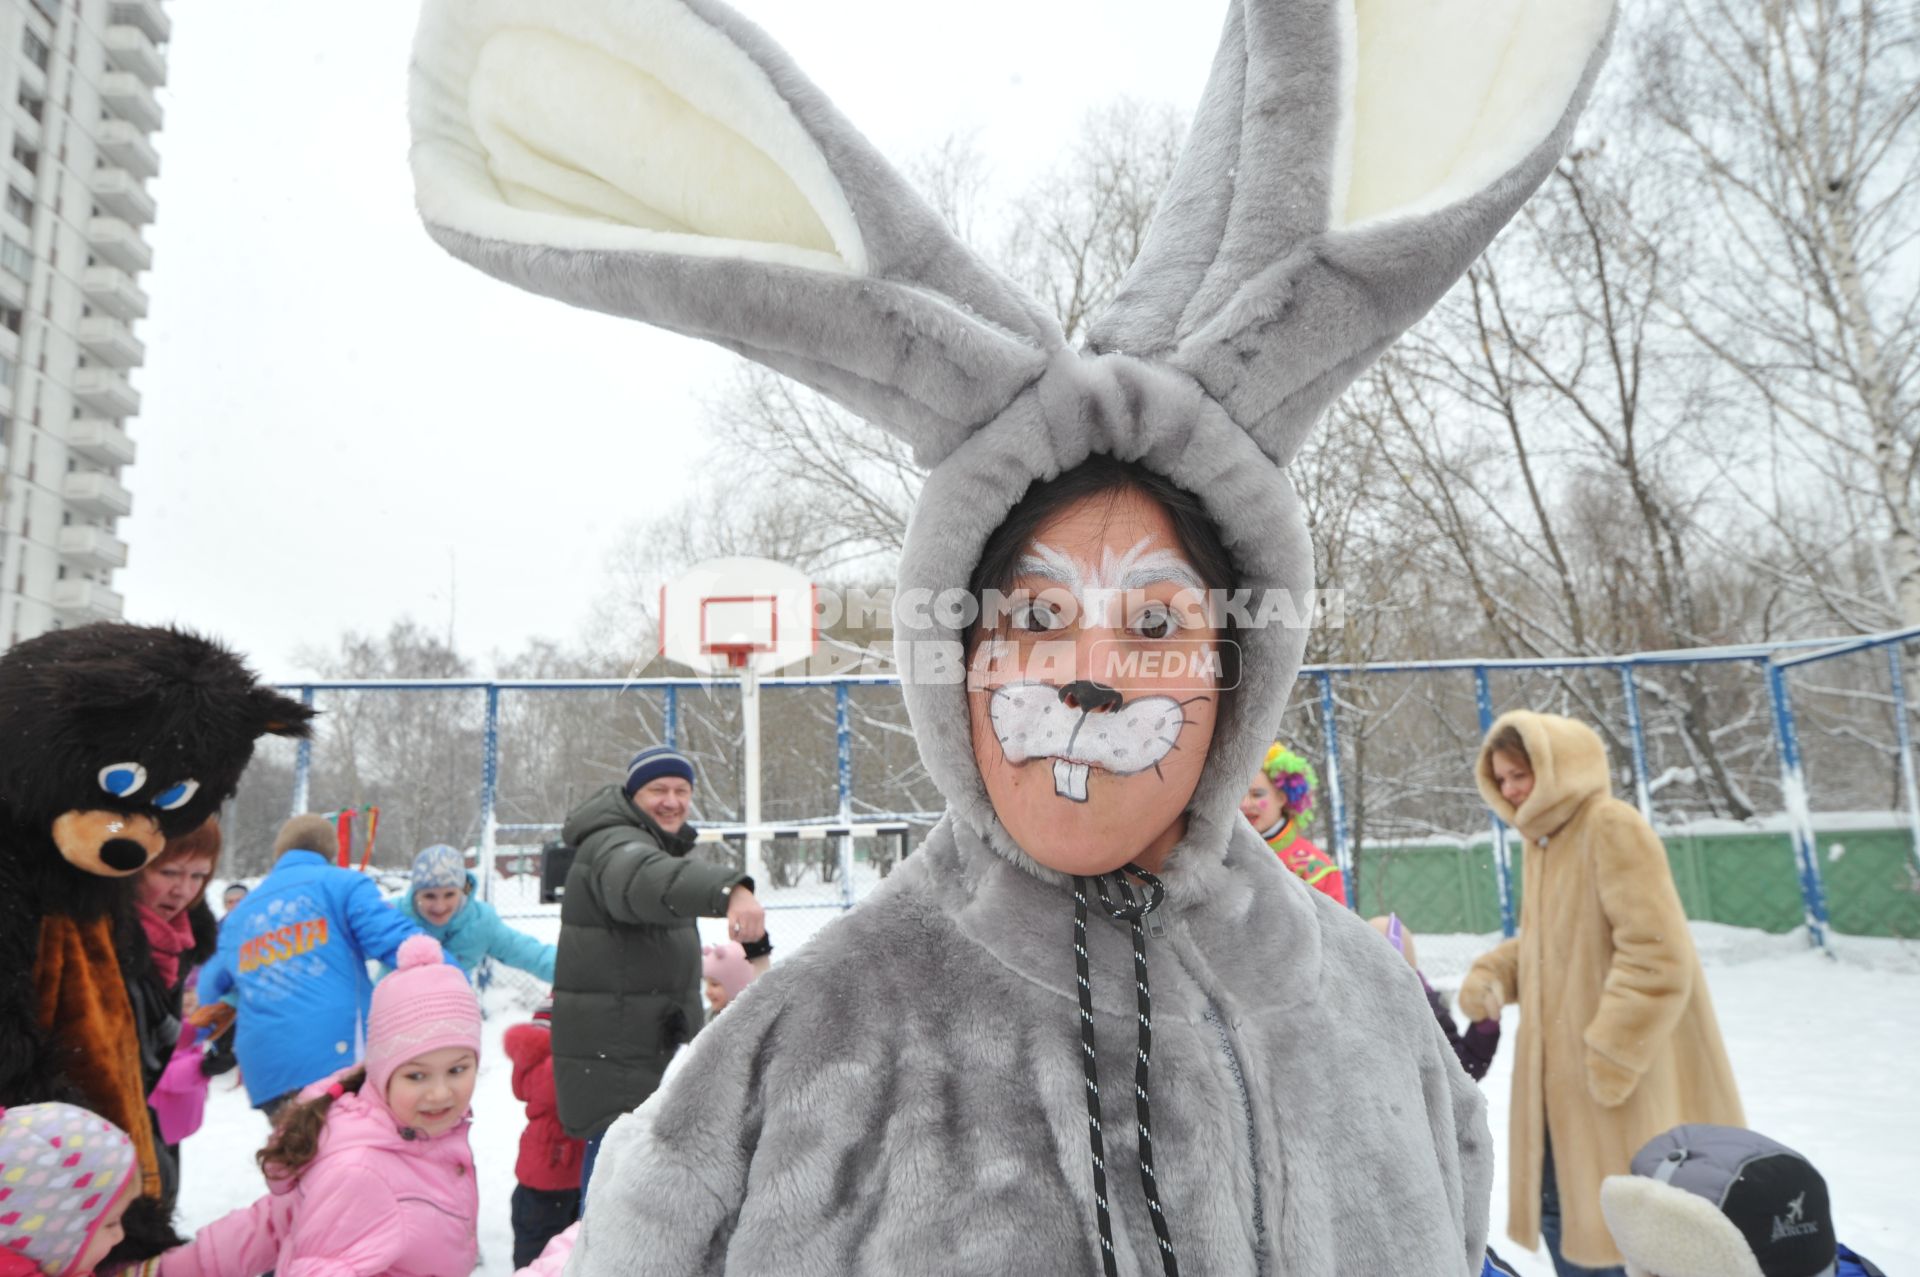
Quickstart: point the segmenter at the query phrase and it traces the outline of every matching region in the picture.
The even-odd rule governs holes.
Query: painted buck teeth
[[[1053,766],[1053,772],[1057,795],[1076,802],[1088,802],[1087,786],[1090,767],[1086,764],[1073,762],[1063,759],[1055,759]]]

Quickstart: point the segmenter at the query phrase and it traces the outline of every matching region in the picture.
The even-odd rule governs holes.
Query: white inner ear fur
[[[1685,1190],[1643,1176],[1617,1175],[1605,1178],[1601,1190],[1601,1205],[1608,1228],[1630,1271],[1657,1273],[1662,1277],[1764,1277],[1757,1260],[1736,1226],[1711,1202]]]
[[[422,215],[431,223],[490,239],[560,248],[657,252],[775,262],[845,273],[864,273],[866,253],[850,207],[826,160],[764,72],[738,47],[675,0],[552,3],[548,0],[464,0],[427,5],[415,51],[413,163]]]
[[[1339,87],[1346,95],[1332,197],[1336,229],[1385,219],[1422,215],[1459,202],[1494,182],[1539,146],[1558,124],[1609,21],[1612,0],[1353,0],[1345,20],[1346,63]]]

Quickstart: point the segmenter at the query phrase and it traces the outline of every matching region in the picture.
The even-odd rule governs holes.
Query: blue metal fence
[[[1920,627],[1844,640],[1813,640],[1598,657],[1424,661],[1304,667],[1302,677],[1317,684],[1326,765],[1322,788],[1332,815],[1335,855],[1352,882],[1356,863],[1343,775],[1336,680],[1455,671],[1471,674],[1482,733],[1495,719],[1490,679],[1493,672],[1616,671],[1621,683],[1632,755],[1635,802],[1650,821],[1657,815],[1636,674],[1651,668],[1726,664],[1754,668],[1766,682],[1785,805],[1791,826],[1808,935],[1813,946],[1827,946],[1829,923],[1789,677],[1793,671],[1864,653],[1885,651],[1893,690],[1900,775],[1917,864],[1920,869],[1920,798],[1902,669],[1902,646],[1920,637]],[[491,867],[498,828],[495,815],[499,786],[500,707],[504,696],[572,691],[660,691],[666,743],[678,744],[680,691],[713,688],[711,679],[642,679],[476,680],[331,680],[284,685],[311,706],[320,692],[483,692],[485,711],[479,801],[482,856]],[[834,688],[835,702],[837,820],[846,823],[853,819],[855,776],[849,701],[852,688],[899,686],[897,676],[764,677],[764,688]],[[1511,937],[1517,924],[1509,830],[1494,816],[1491,831],[1502,930]],[[301,741],[296,754],[292,807],[296,813],[307,809],[312,765],[312,743]],[[855,903],[851,875],[841,877],[840,906]],[[1359,891],[1349,892],[1357,908]]]

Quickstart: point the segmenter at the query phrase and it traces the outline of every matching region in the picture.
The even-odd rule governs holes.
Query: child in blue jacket
[[[491,904],[473,897],[474,881],[458,848],[438,844],[421,851],[413,860],[411,888],[405,898],[392,903],[422,931],[438,940],[446,952],[471,978],[482,962],[488,958],[530,973],[547,985],[554,979],[556,948],[506,925]]]
[[[217,952],[202,970],[197,991],[203,1006],[237,995],[236,1052],[251,1102],[270,1117],[304,1087],[362,1059],[372,988],[367,961],[394,962],[400,943],[421,931],[412,921],[388,907],[371,877],[331,864],[327,855],[336,845],[335,827],[323,816],[303,815],[286,822],[275,841],[276,862],[270,874],[223,919]]]

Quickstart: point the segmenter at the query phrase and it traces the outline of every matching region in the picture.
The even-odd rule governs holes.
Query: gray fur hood
[[[454,255],[525,289],[715,341],[813,387],[907,440],[930,471],[900,562],[901,600],[966,587],[986,540],[1028,488],[1100,452],[1145,465],[1204,502],[1251,597],[1310,590],[1313,558],[1286,465],[1325,406],[1451,285],[1556,163],[1603,57],[1614,0],[1510,0],[1492,14],[1477,0],[1231,0],[1212,78],[1146,245],[1111,307],[1076,350],[1040,306],[974,257],[769,37],[715,0],[426,0],[412,70],[413,175],[428,232]],[[972,753],[958,630],[925,609],[896,613],[908,705],[923,757],[950,808],[925,845],[869,901],[753,987],[698,1042],[692,1067],[607,1136],[578,1272],[1089,1272],[1098,1269],[1067,887],[1016,847],[993,812]],[[1154,961],[1153,1144],[1180,1263],[1189,1273],[1458,1273],[1475,1269],[1485,1235],[1490,1162],[1479,1098],[1449,1056],[1412,973],[1360,923],[1286,875],[1237,813],[1237,797],[1280,717],[1304,647],[1304,630],[1281,622],[1243,632],[1240,688],[1216,732],[1147,942]],[[1124,1101],[1135,1021],[1127,930],[1097,921],[1088,940],[1102,1076]],[[1107,1122],[1106,1157],[1121,1271],[1159,1269],[1127,1121],[1116,1111]]]

